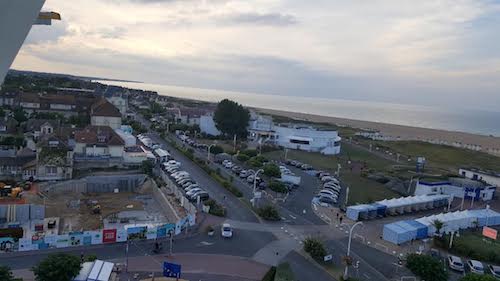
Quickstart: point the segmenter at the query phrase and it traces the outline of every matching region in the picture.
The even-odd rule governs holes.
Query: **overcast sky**
[[[83,1],[47,0],[44,9],[60,12],[63,20],[50,26],[34,26],[12,68],[20,69],[134,80],[154,83],[283,95],[310,96],[446,106],[468,106],[500,111],[500,1],[460,0],[423,1],[407,0],[313,0],[292,0],[288,1],[268,0],[244,1],[206,0],[87,0]]]

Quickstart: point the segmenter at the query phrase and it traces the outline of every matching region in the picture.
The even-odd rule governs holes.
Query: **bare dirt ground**
[[[140,195],[151,195],[151,183],[147,181],[138,193],[131,192],[111,193],[53,193],[48,197],[44,199],[37,195],[29,196],[30,203],[46,204],[46,217],[60,217],[61,221],[60,226],[60,231],[74,231],[98,229],[103,227],[102,219],[122,211],[139,210],[145,210],[141,200],[137,198]],[[101,214],[94,214],[92,211],[94,205],[99,204],[101,208]]]

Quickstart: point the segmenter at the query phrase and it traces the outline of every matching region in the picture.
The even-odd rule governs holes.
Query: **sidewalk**
[[[203,254],[176,254],[172,256],[158,255],[143,257],[137,257],[129,258],[129,272],[141,271],[142,272],[161,272],[163,262],[166,261],[182,265],[182,273],[200,273],[212,275],[217,275],[230,276],[236,278],[255,280],[261,280],[268,270],[269,266],[253,261],[249,259],[235,256]]]

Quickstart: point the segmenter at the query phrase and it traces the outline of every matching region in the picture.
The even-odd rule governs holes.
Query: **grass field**
[[[455,253],[469,257],[475,259],[486,262],[500,263],[500,243],[498,240],[496,241],[483,237],[479,230],[472,232],[466,232],[461,234],[460,237],[456,237],[454,240],[452,249]],[[448,240],[445,244],[448,245]]]
[[[371,142],[375,145],[390,148],[391,150],[401,154],[410,156],[414,158],[418,156],[422,156],[426,158],[428,165],[446,169],[450,171],[457,172],[459,167],[470,166],[488,170],[500,171],[500,158],[489,154],[462,149],[449,146],[439,145],[421,142],[413,141],[383,142]]]
[[[400,197],[397,193],[385,187],[384,185],[372,180],[362,177],[359,172],[351,171],[347,163],[348,160],[355,161],[366,162],[368,168],[373,168],[377,170],[386,169],[390,168],[392,162],[350,145],[343,145],[341,151],[343,152],[338,156],[329,156],[318,153],[314,153],[296,150],[288,150],[288,159],[292,159],[312,165],[316,169],[323,170],[327,170],[332,172],[337,170],[337,164],[340,163],[342,167],[341,172],[341,179],[350,189],[348,204],[371,202],[387,198]],[[267,158],[277,160],[284,160],[284,151],[275,151],[264,154]]]

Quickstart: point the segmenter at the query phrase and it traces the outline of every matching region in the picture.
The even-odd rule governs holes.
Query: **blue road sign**
[[[164,262],[163,267],[163,276],[165,277],[169,277],[180,278],[181,276],[181,265],[167,262]]]

